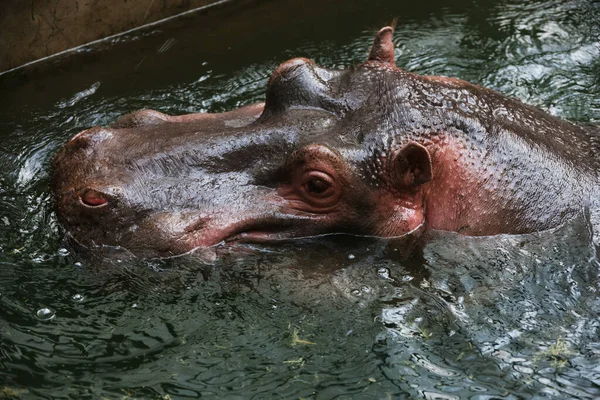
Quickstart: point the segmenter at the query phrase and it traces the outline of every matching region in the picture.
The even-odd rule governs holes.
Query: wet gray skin
[[[592,222],[596,223],[596,207],[590,199],[597,198],[600,144],[598,127],[575,125],[496,92],[455,79],[417,75],[395,68],[391,27],[378,32],[367,62],[343,71],[325,69],[304,58],[291,59],[274,70],[266,90],[266,102],[219,114],[195,114],[173,117],[149,109],[123,116],[110,127],[85,130],[69,141],[55,158],[53,185],[59,219],[73,238],[85,247],[117,246],[143,257],[165,257],[193,250],[242,243],[276,243],[290,239],[332,233],[344,233],[387,237],[407,235],[421,227],[478,235],[531,232],[556,227],[586,208],[591,210]]]

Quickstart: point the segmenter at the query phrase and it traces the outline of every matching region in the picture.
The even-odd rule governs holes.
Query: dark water
[[[0,398],[47,399],[305,398],[440,399],[600,398],[600,270],[585,214],[557,230],[529,235],[470,238],[448,233],[435,233],[422,253],[404,261],[395,256],[394,242],[364,238],[338,237],[229,256],[209,265],[193,255],[168,260],[133,261],[101,260],[82,256],[66,246],[54,215],[48,187],[49,163],[56,150],[70,137],[88,126],[108,124],[120,114],[144,107],[174,114],[226,110],[262,99],[270,70],[289,57],[307,56],[328,67],[346,67],[363,61],[375,31],[397,17],[397,64],[417,73],[456,76],[520,98],[564,118],[582,122],[600,122],[600,3],[587,1],[430,1],[408,7],[404,2],[344,2],[325,0],[267,2],[185,18],[122,37],[58,60],[0,77]]]

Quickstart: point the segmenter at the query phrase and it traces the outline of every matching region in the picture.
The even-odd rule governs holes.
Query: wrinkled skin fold
[[[600,140],[598,127],[575,125],[493,91],[453,78],[418,76],[395,67],[392,27],[379,30],[367,61],[348,70],[329,70],[301,57],[287,61],[274,70],[266,89],[266,102],[223,113],[170,116],[148,109],[125,115],[109,127],[95,127],[79,133],[59,151],[54,161],[52,186],[59,220],[75,240],[86,247],[119,246],[140,257],[166,257],[210,246],[243,243],[269,244],[291,239],[333,233],[341,233],[390,237],[419,234],[426,229],[449,230],[471,235],[532,232],[556,227],[583,210],[590,210],[592,222],[596,222]]]

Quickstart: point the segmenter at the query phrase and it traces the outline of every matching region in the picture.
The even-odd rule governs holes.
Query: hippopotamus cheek
[[[397,237],[406,235],[418,229],[424,224],[425,220],[423,210],[421,206],[413,207],[408,207],[400,205],[396,205],[390,208],[378,207],[378,211],[374,217],[375,235],[383,237]]]

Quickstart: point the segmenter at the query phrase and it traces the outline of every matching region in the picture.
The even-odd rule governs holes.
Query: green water
[[[209,265],[194,255],[167,260],[133,261],[94,259],[68,248],[53,212],[48,186],[49,162],[59,147],[80,130],[114,121],[120,114],[146,107],[173,114],[225,110],[264,99],[264,89],[271,70],[288,58],[304,55],[327,67],[343,68],[364,61],[375,30],[397,18],[396,45],[397,65],[414,72],[460,77],[519,98],[561,117],[581,122],[600,122],[600,3],[588,1],[436,1],[423,3],[311,0],[250,3],[175,20],[83,49],[74,54],[0,76],[0,397],[30,399],[183,399],[188,398],[383,399],[600,398],[600,270],[585,214],[555,231],[529,235],[472,238],[436,232],[423,252],[406,261],[395,257],[393,241],[342,237],[250,252],[247,257],[232,255]]]

